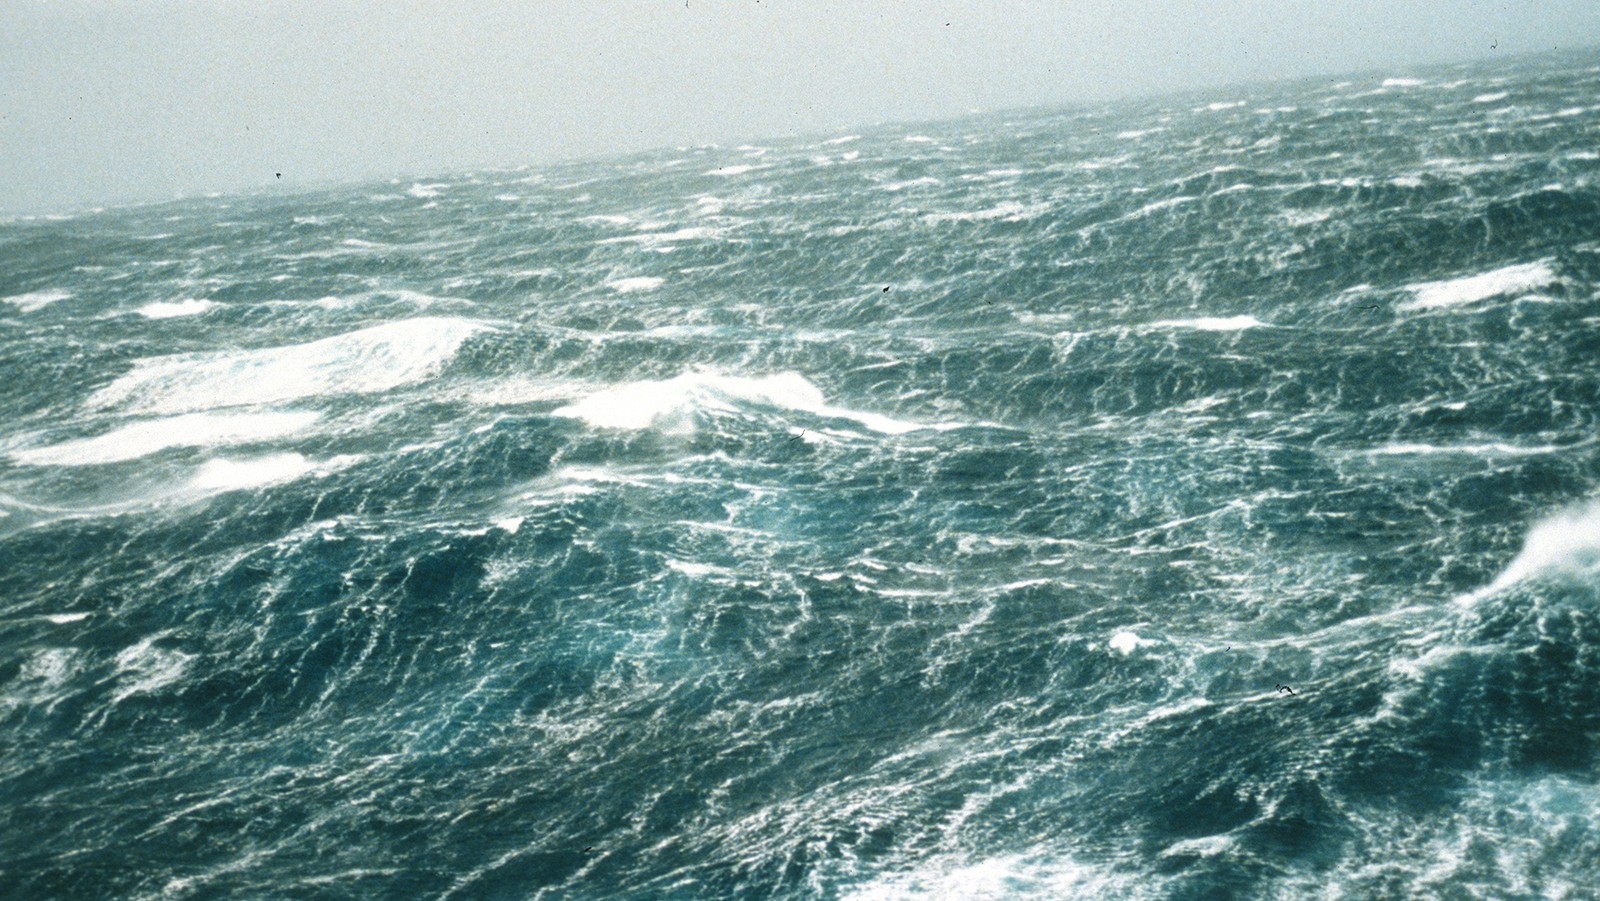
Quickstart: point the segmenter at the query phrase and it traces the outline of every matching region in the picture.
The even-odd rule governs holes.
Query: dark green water
[[[269,196],[221,197],[0,224],[0,887],[7,898],[1589,898],[1600,883],[1600,363],[1600,59],[1592,54],[1317,82],[576,164]]]

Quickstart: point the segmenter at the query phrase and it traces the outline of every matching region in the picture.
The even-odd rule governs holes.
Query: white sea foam
[[[1160,644],[1157,640],[1143,638],[1134,632],[1125,630],[1116,633],[1110,638],[1108,645],[1111,650],[1125,657],[1131,655],[1140,648]]]
[[[659,244],[681,241],[706,239],[718,237],[721,233],[719,229],[701,226],[683,228],[669,232],[655,231],[603,239],[597,243],[603,244],[624,243]]]
[[[136,459],[173,447],[214,447],[280,438],[303,431],[320,417],[314,411],[221,414],[199,413],[130,424],[99,436],[13,452],[10,456],[15,462],[30,465],[86,466]]]
[[[58,289],[26,293],[3,298],[3,301],[17,307],[20,312],[27,313],[34,312],[54,303],[68,299],[74,296],[71,292]]]
[[[1478,95],[1472,98],[1471,102],[1480,104],[1497,102],[1508,97],[1508,92],[1502,91],[1497,92],[1487,93]]]
[[[748,164],[737,164],[739,165],[724,166],[718,167],[708,171],[704,174],[710,175],[723,176],[734,176],[748,173],[766,167]]]
[[[929,859],[909,869],[895,869],[863,885],[848,890],[842,897],[846,901],[896,901],[933,898],[955,901],[994,901],[1022,897],[1059,898],[1123,898],[1146,897],[1150,880],[1076,862],[1061,855],[1040,856],[1015,854],[976,860]]]
[[[302,344],[238,351],[209,352],[150,358],[138,362],[132,370],[90,396],[91,407],[123,406],[136,412],[181,413],[231,406],[280,402],[315,396],[380,392],[432,377],[453,357],[469,337],[490,327],[472,320],[424,317],[393,322]]]
[[[1499,442],[1486,442],[1474,444],[1446,445],[1435,445],[1424,443],[1393,443],[1374,448],[1366,453],[1381,456],[1426,455],[1520,456],[1540,455],[1559,452],[1564,448],[1554,445],[1522,446]]]
[[[67,685],[82,669],[83,652],[73,648],[46,648],[34,652],[28,659],[21,661],[17,671],[4,685],[4,693],[0,693],[0,715],[25,706],[48,705],[60,700]]]
[[[258,488],[293,481],[307,475],[325,476],[362,460],[359,455],[341,455],[319,462],[311,460],[298,453],[278,453],[259,457],[236,459],[220,458],[209,460],[196,471],[187,484],[189,490],[204,494]]]
[[[990,208],[973,211],[933,213],[923,217],[929,224],[956,221],[977,221],[990,220],[1019,221],[1036,217],[1049,208],[1045,203],[1024,204],[1013,201],[1006,201]]]
[[[1238,331],[1251,328],[1268,326],[1267,324],[1252,316],[1246,315],[1238,315],[1230,317],[1201,317],[1189,319],[1163,320],[1151,323],[1150,328],[1184,328],[1205,331],[1223,332],[1228,331]]]
[[[693,431],[699,413],[732,413],[746,406],[759,406],[852,420],[872,431],[888,434],[899,434],[922,429],[943,429],[957,427],[947,424],[928,426],[828,405],[820,389],[795,372],[788,372],[765,376],[734,376],[708,372],[690,372],[668,380],[631,382],[598,391],[585,398],[558,408],[553,415],[581,419],[592,427],[635,430],[650,428],[681,434]]]
[[[855,141],[860,139],[860,135],[847,135],[823,141],[821,145],[828,146],[834,146]]]
[[[173,302],[154,302],[138,308],[134,311],[147,319],[157,320],[201,315],[221,305],[213,301],[205,299],[191,298]]]
[[[1246,102],[1242,100],[1236,101],[1224,101],[1214,102],[1195,110],[1196,112],[1203,111],[1209,111],[1214,112],[1237,108],[1245,106]]]
[[[445,189],[450,186],[446,183],[434,183],[430,184],[422,183],[415,183],[405,192],[410,196],[418,198],[429,198],[436,197]]]
[[[662,277],[640,276],[617,279],[604,283],[614,291],[621,294],[651,291],[657,289],[665,282]]]
[[[1529,530],[1521,551],[1490,585],[1460,599],[1469,602],[1486,597],[1525,580],[1537,577],[1578,577],[1592,575],[1600,570],[1600,498],[1553,514],[1540,521]]]
[[[153,636],[123,650],[116,655],[117,676],[124,684],[113,697],[113,702],[119,702],[132,695],[143,693],[151,693],[182,678],[186,672],[193,655],[174,650],[154,647],[154,642],[161,636]]]
[[[1426,84],[1425,80],[1412,77],[1392,77],[1386,79],[1381,83],[1381,87],[1387,88],[1392,87],[1414,87]]]
[[[1401,310],[1433,309],[1465,305],[1494,297],[1522,293],[1556,282],[1557,276],[1549,262],[1543,260],[1534,262],[1509,266],[1472,276],[1405,286],[1415,294],[1415,300],[1399,306]]]

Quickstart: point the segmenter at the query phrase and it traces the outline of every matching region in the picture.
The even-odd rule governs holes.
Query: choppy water
[[[1600,59],[1590,54],[1047,112],[277,196],[223,197],[0,224],[0,880],[8,897],[901,898],[1584,898],[1600,884],[1600,444]]]

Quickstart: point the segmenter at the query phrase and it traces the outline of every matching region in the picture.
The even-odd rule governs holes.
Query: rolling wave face
[[[1577,897],[1600,881],[1594,774],[1600,755],[1596,410],[1600,408],[1600,63],[1591,54],[797,139],[273,196],[220,198],[0,225],[0,411],[0,792],[11,815],[0,849],[9,897]]]

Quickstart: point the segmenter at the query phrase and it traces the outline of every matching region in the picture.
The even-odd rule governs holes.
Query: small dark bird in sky
[[[275,176],[280,179],[281,179],[281,172],[279,173],[275,173]]]

